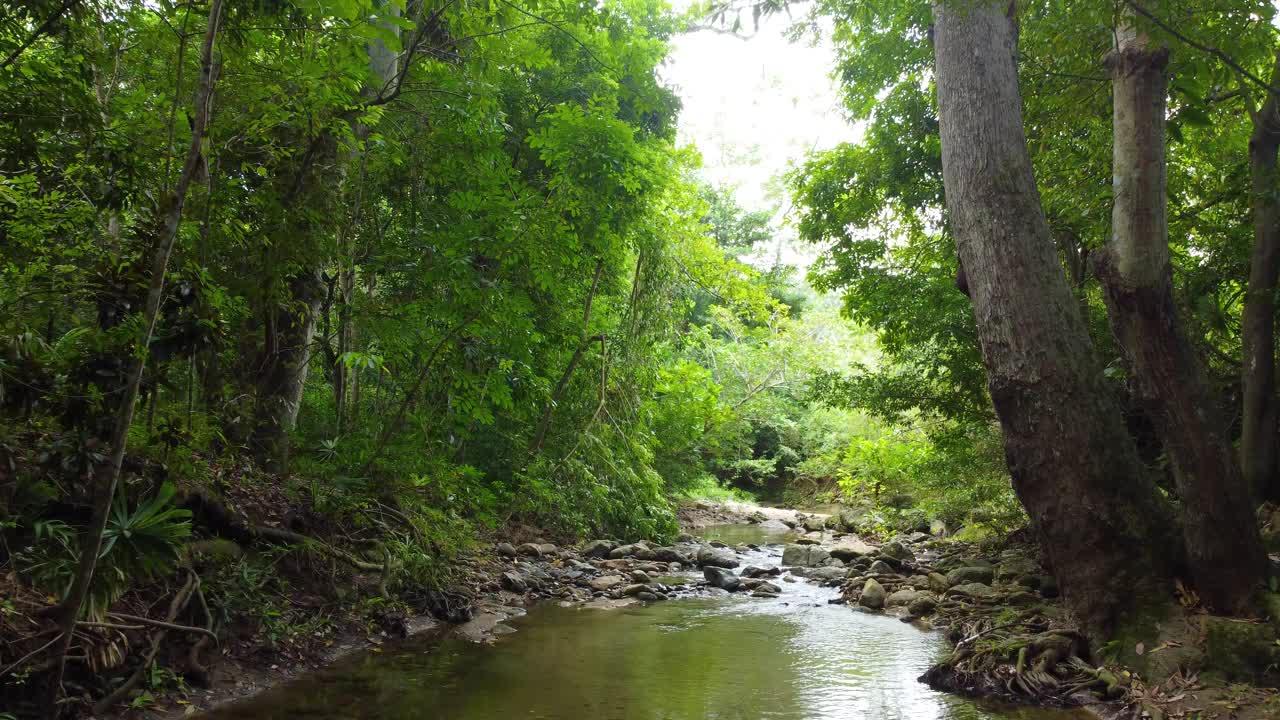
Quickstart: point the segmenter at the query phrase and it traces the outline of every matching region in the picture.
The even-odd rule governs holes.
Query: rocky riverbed
[[[946,652],[940,637],[885,615],[846,606],[841,589],[862,556],[875,563],[885,546],[826,527],[824,517],[761,518],[749,513],[730,525],[703,525],[670,545],[622,544],[603,538],[563,548],[547,542],[496,543],[476,564],[472,578],[480,591],[471,620],[433,637],[386,643],[374,653],[355,655],[262,696],[215,713],[214,718],[266,720],[304,716],[319,720],[395,720],[420,717],[422,708],[431,707],[434,717],[458,720],[523,716],[569,720],[588,716],[618,720],[688,719],[710,717],[783,720],[1063,720],[1074,715],[1048,710],[1017,711],[934,691],[916,679]],[[829,552],[856,545],[868,551],[846,563]]]
[[[563,547],[524,532],[521,542],[498,542],[468,560],[452,589],[422,600],[447,625],[391,613],[377,620],[378,637],[368,636],[364,648],[397,653],[387,672],[409,674],[401,680],[419,686],[422,673],[458,689],[428,700],[455,708],[442,717],[494,717],[470,711],[467,693],[489,693],[458,671],[419,659],[422,646],[394,639],[432,627],[427,645],[451,648],[444,655],[500,675],[513,689],[491,700],[508,712],[546,700],[539,684],[527,685],[526,669],[505,664],[510,653],[529,663],[556,663],[540,672],[569,673],[557,693],[586,693],[583,703],[610,702],[615,673],[633,674],[637,651],[720,668],[727,656],[759,657],[760,664],[777,666],[777,677],[737,659],[707,682],[723,685],[722,692],[695,683],[684,688],[684,703],[743,694],[742,683],[769,688],[769,701],[791,708],[769,717],[1014,718],[1007,710],[961,710],[942,694],[929,695],[916,678],[943,692],[1035,705],[1085,706],[1101,717],[1160,707],[1154,700],[1172,698],[1177,704],[1222,697],[1189,679],[1179,688],[1150,688],[1121,670],[1088,665],[1082,639],[1057,601],[1057,586],[1039,561],[1037,546],[1016,536],[980,546],[946,539],[920,529],[885,542],[856,533],[856,517],[748,507],[692,506],[680,512],[688,532],[671,544],[625,543],[603,537]],[[235,706],[218,717],[291,718],[310,701],[285,688],[280,699]],[[284,677],[260,672],[235,693],[192,694],[186,707],[211,706],[235,695],[250,695]],[[650,667],[629,691],[671,687],[673,667]],[[666,649],[671,628],[689,628],[709,650],[680,644]],[[357,653],[333,666],[341,682],[351,682],[350,664],[367,665]],[[399,711],[352,710],[331,717],[399,718]],[[565,657],[538,659],[540,643],[566,644]],[[645,718],[628,708],[601,717]],[[557,704],[546,717],[578,717]],[[808,660],[797,664],[796,627]],[[336,646],[359,651],[362,643],[355,638]],[[1036,709],[1016,717],[1059,717]],[[672,705],[670,717],[698,717]],[[464,649],[499,644],[488,655]],[[506,639],[514,634],[534,633],[540,640]],[[870,668],[862,666],[878,652],[888,652]],[[942,650],[936,629],[949,641],[950,651]],[[419,705],[415,699],[404,706],[409,718]],[[867,690],[886,693],[873,703]],[[1261,696],[1249,699],[1255,706],[1270,700]],[[844,674],[855,664],[853,683]],[[875,650],[887,640],[893,649]]]

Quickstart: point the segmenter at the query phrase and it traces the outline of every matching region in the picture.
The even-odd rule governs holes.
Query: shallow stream
[[[556,720],[971,720],[987,719],[1068,720],[1087,716],[1062,711],[1001,708],[935,692],[915,679],[945,648],[941,637],[885,616],[867,614],[827,602],[837,592],[803,582],[779,583],[784,591],[777,600],[737,596],[694,597],[609,610],[542,604],[509,624],[518,631],[503,635],[492,645],[478,644],[454,635],[420,639],[354,657],[245,702],[223,708],[206,717],[218,720],[279,720],[301,718],[324,720],[495,720],[513,718]],[[781,550],[782,537],[749,525],[706,529],[704,536],[730,543],[761,543],[762,547],[746,556],[744,564],[777,564]]]

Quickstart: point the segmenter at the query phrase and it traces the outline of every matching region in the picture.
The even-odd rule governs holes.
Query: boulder
[[[752,565],[745,568],[741,571],[741,576],[749,578],[753,578],[769,576],[776,576],[781,573],[781,569],[777,567],[761,567]]]
[[[517,553],[521,556],[539,558],[543,555],[541,547],[537,544],[531,543],[523,543],[516,548]]]
[[[754,594],[765,593],[775,596],[781,594],[781,588],[777,585],[771,582],[763,582],[754,589]]]
[[[661,596],[650,591],[645,590],[638,593],[635,597],[639,600],[647,602],[654,602],[663,599]]]
[[[919,597],[921,593],[911,588],[903,588],[888,595],[883,605],[887,608],[903,606],[907,606]]]
[[[634,596],[642,592],[648,591],[649,589],[647,585],[642,583],[637,583],[626,586],[621,593],[625,596]]]
[[[876,553],[876,548],[859,539],[855,538],[850,540],[844,540],[829,551],[831,556],[846,562],[853,560],[866,555],[870,555]]]
[[[1223,675],[1230,682],[1259,682],[1267,669],[1280,665],[1280,641],[1277,637],[1277,629],[1269,624],[1246,623],[1223,617],[1207,616],[1203,621],[1204,649],[1207,667]]]
[[[793,567],[810,567],[822,565],[831,555],[823,548],[811,545],[792,544],[784,547],[782,565]]]
[[[609,574],[594,579],[589,582],[589,586],[594,590],[599,591],[605,591],[615,587],[625,582],[625,579],[620,575]]]
[[[606,540],[594,540],[586,544],[581,551],[582,556],[586,558],[607,558],[612,550],[616,547],[616,543]]]
[[[814,532],[821,532],[825,527],[825,518],[814,516],[810,516],[803,519],[801,523],[802,527],[807,531]]]
[[[930,614],[934,611],[937,605],[937,599],[930,593],[921,592],[907,606],[907,611],[911,616],[918,617]]]
[[[697,565],[704,567],[735,568],[739,566],[739,562],[731,551],[713,548],[704,546],[698,550],[696,557]]]
[[[936,593],[941,593],[946,591],[950,586],[950,584],[945,576],[937,572],[930,572],[927,577],[929,589]]]
[[[517,553],[516,549],[512,544],[505,542],[501,542],[496,545],[496,551],[498,555],[505,557],[516,557]]]
[[[860,509],[846,508],[842,508],[837,512],[828,517],[826,524],[827,528],[847,533],[853,533],[858,531],[865,517],[865,511]]]
[[[987,584],[975,582],[972,582],[953,586],[949,589],[948,594],[957,595],[973,598],[991,598],[996,596],[996,591]]]
[[[503,572],[500,576],[500,583],[503,589],[507,590],[514,593],[523,593],[527,591],[528,587],[526,580],[519,574],[512,572]]]
[[[846,570],[842,568],[828,567],[820,567],[807,569],[806,577],[828,583],[836,582],[845,579]]]
[[[658,547],[653,549],[654,558],[659,561],[670,563],[690,564],[690,558],[685,554],[672,547]]]
[[[859,599],[859,604],[866,608],[878,610],[883,608],[886,600],[886,591],[875,579],[868,579],[863,587],[861,595]]]
[[[875,560],[868,569],[868,573],[882,575],[896,574],[896,569],[883,560]]]
[[[988,585],[994,581],[994,571],[988,567],[981,567],[972,566],[956,568],[947,573],[946,579],[949,586],[977,583]]]
[[[809,546],[794,544],[789,544],[784,547],[781,564],[785,566],[794,566],[804,567],[808,565]]]
[[[913,553],[900,542],[895,541],[883,545],[880,549],[880,555],[902,562],[914,563],[916,559]]]
[[[736,590],[740,583],[739,577],[730,570],[722,567],[708,565],[703,568],[704,576],[709,584],[716,587],[730,591]]]
[[[641,543],[617,546],[609,552],[609,558],[614,559],[618,559],[630,557],[636,557],[641,549],[648,550],[647,546]]]
[[[930,522],[929,531],[933,536],[944,536],[947,532],[947,526],[941,519],[935,519]]]
[[[630,577],[633,583],[646,584],[651,583],[651,578],[648,573],[643,570],[635,570],[630,573]]]
[[[995,580],[1002,582],[1011,582],[1022,576],[1035,575],[1041,572],[1038,563],[1027,558],[1013,558],[1001,562],[995,569]]]

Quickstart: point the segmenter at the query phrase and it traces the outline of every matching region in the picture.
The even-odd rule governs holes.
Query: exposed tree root
[[[128,697],[131,692],[139,685],[154,662],[168,632],[173,628],[189,631],[203,632],[202,629],[174,624],[174,620],[185,609],[199,585],[199,576],[193,571],[188,570],[186,582],[172,600],[165,621],[147,621],[157,625],[157,630],[152,634],[150,646],[142,662],[132,675],[117,689],[94,704],[91,712],[95,715],[102,715],[115,705]]]

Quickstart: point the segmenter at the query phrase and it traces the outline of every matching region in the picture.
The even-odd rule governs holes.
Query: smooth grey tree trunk
[[[934,3],[936,74],[945,190],[949,219],[966,273],[991,395],[1003,429],[1006,457],[1016,492],[1037,531],[1068,604],[1091,634],[1100,639],[1150,606],[1166,602],[1165,578],[1177,554],[1178,537],[1169,530],[1169,515],[1144,472],[1114,401],[1103,385],[1091,342],[1059,262],[1041,206],[1026,143],[1015,62],[1016,28],[1006,13],[1008,2]]]
[[[1167,48],[1148,48],[1146,40],[1127,24],[1117,30],[1118,47],[1108,58],[1114,93],[1113,211],[1112,238],[1107,247],[1095,255],[1095,267],[1103,287],[1112,327],[1127,361],[1136,395],[1154,422],[1172,464],[1181,504],[1182,524],[1189,570],[1200,598],[1211,608],[1227,613],[1249,613],[1266,569],[1266,558],[1251,507],[1250,494],[1237,465],[1226,423],[1206,383],[1201,363],[1184,334],[1174,299],[1167,224],[1166,143]]]
[[[1280,150],[1280,105],[1275,94],[1268,94],[1260,108],[1251,114],[1253,127],[1248,147],[1251,170],[1251,209],[1254,239],[1250,262],[1250,270],[1242,317],[1242,342],[1243,346],[1242,385],[1243,399],[1240,450],[1242,471],[1257,500],[1280,501],[1280,469],[1278,465],[1277,434],[1280,412],[1276,392],[1275,319],[1275,295],[1280,266],[1280,177],[1277,170],[1277,155]],[[1271,78],[1273,88],[1280,82],[1280,56],[1278,52]]]

